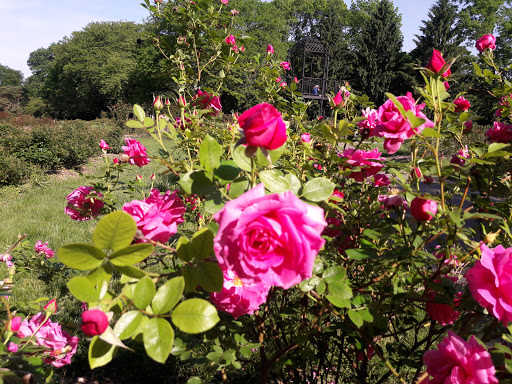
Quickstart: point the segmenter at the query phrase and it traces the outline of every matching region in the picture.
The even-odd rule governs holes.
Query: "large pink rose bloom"
[[[172,192],[168,190],[163,197],[158,189],[152,189],[151,194],[144,200],[133,200],[132,202],[124,204],[123,210],[131,215],[137,224],[137,227],[147,239],[163,243],[167,242],[171,236],[177,232],[177,224],[184,222],[183,214],[187,211],[182,201],[177,195],[176,191]],[[145,242],[142,238],[139,242]]]
[[[255,147],[261,147],[265,149],[272,150],[281,147],[287,140],[286,126],[279,111],[273,106],[267,103],[262,103],[251,108],[238,117],[238,122],[244,133],[246,143],[250,146]]]
[[[426,352],[423,359],[427,367],[427,371],[431,377],[429,384],[497,384],[499,383],[495,375],[495,369],[492,362],[491,357],[484,347],[479,344],[474,336],[467,342],[449,330],[448,335],[442,342],[438,344],[438,350],[430,350]]]
[[[485,134],[490,142],[502,143],[507,144],[512,141],[512,125],[506,125],[502,123],[498,122],[494,122],[493,128],[487,130]]]
[[[125,139],[127,145],[122,147],[124,154],[128,155],[130,158],[129,160],[130,164],[141,167],[150,163],[150,159],[147,158],[146,148],[139,141],[129,138]]]
[[[385,160],[380,155],[382,154],[376,149],[369,151],[349,149],[343,150],[342,156],[347,158],[345,168],[353,169],[354,168],[360,168],[360,170],[352,172],[349,176],[359,182],[363,182],[365,178],[372,176],[377,174],[384,165],[380,162]]]
[[[93,186],[80,186],[65,198],[69,201],[68,202],[65,208],[65,213],[71,216],[72,219],[78,221],[89,220],[99,215],[104,205],[103,201],[100,199],[103,195],[101,193],[94,191]]]
[[[229,313],[236,319],[245,314],[253,314],[266,299],[271,286],[264,283],[254,283],[242,282],[238,276],[231,270],[226,270],[224,273],[224,282],[222,291],[218,292],[214,292],[210,294],[210,299],[219,310]]]
[[[327,224],[324,218],[324,211],[319,207],[307,204],[299,199],[290,191],[265,195],[264,185],[260,184],[234,200],[227,202],[223,209],[214,215],[214,219],[219,223],[219,229],[214,241],[214,248],[217,259],[224,270],[231,270],[245,283],[254,283],[261,282],[268,285],[274,285],[287,289],[305,279],[311,277],[314,259],[325,242],[320,236]]]
[[[408,120],[401,115],[391,99],[386,101],[377,111],[377,122],[376,127],[371,134],[373,136],[385,137],[384,148],[390,154],[395,153],[406,139],[420,132],[426,127],[434,127],[434,123],[428,119],[421,111],[425,105],[424,103],[416,105],[411,93],[409,91],[406,96],[400,96],[396,98],[403,106],[406,111],[411,110],[415,116],[427,120],[424,124],[414,129],[410,125]]]
[[[45,359],[46,364],[51,364],[56,367],[60,367],[71,363],[71,356],[76,353],[79,338],[70,336],[66,331],[62,330],[60,325],[48,319],[45,321],[46,314],[41,312],[29,319],[27,318],[22,322],[19,330],[17,336],[21,338],[28,337],[35,333],[35,340],[38,345],[43,346],[49,349],[49,358]]]
[[[481,259],[475,262],[475,265],[465,275],[472,295],[478,303],[486,309],[505,325],[512,320],[512,248],[505,248],[500,245],[492,250],[483,243],[480,247],[482,254]]]

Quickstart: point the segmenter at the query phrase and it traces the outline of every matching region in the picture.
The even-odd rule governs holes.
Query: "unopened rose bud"
[[[162,110],[164,106],[161,100],[160,96],[157,96],[153,102],[153,108],[155,111],[159,111]]]
[[[422,173],[419,167],[414,167],[412,171],[411,172],[411,177],[414,181],[415,180],[421,179],[422,175]]]
[[[45,309],[47,313],[52,314],[54,314],[57,310],[57,306],[56,299],[52,299],[44,306],[44,310]]]
[[[13,332],[18,332],[20,328],[22,320],[21,316],[15,316],[8,321],[7,326],[7,330]]]
[[[136,181],[139,182],[143,181],[142,180],[142,176],[141,175],[137,175],[136,177]]]
[[[156,176],[155,178],[155,174],[152,174],[150,178],[151,180],[155,180]]]
[[[185,108],[185,107],[187,104],[184,96],[183,95],[179,95],[178,102],[178,106],[181,108]]]
[[[118,158],[114,158],[113,161],[113,163],[117,165],[120,161],[120,159]]]
[[[166,106],[170,106],[171,104],[170,100],[168,99],[170,98],[166,98],[165,103]]]
[[[102,311],[98,309],[93,309],[82,312],[82,321],[81,328],[84,333],[89,336],[94,336],[103,334],[108,327],[109,321],[107,315]]]
[[[496,231],[498,232],[490,232],[485,235],[483,241],[483,243],[487,244],[491,244],[495,241],[497,236],[500,232],[501,230]]]

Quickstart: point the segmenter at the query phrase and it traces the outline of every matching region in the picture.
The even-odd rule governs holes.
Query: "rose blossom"
[[[260,282],[270,285],[274,285],[287,289],[311,276],[314,259],[326,241],[320,237],[326,225],[323,209],[303,202],[290,191],[265,195],[265,189],[262,183],[233,200],[228,201],[222,209],[213,216],[219,224],[219,229],[214,241],[214,248],[217,259],[222,268],[232,270],[243,282],[252,283]]]
[[[411,208],[411,213],[414,218],[419,221],[427,221],[431,220],[437,211],[437,203],[432,200],[417,197],[412,200],[410,210]]]
[[[99,199],[103,196],[101,193],[94,191],[93,186],[80,186],[65,198],[68,200],[67,206],[65,208],[65,213],[71,216],[72,219],[78,221],[89,220],[99,215],[104,205],[103,201]]]
[[[100,142],[100,147],[103,151],[104,150],[110,149],[110,146],[104,141],[106,140],[101,139]]]
[[[502,115],[502,110],[504,109],[508,109],[510,104],[509,102],[512,97],[512,93],[507,96],[503,96],[498,103],[498,107],[494,115],[498,117]]]
[[[408,120],[401,115],[391,99],[387,100],[377,111],[377,124],[371,136],[385,137],[384,148],[390,154],[395,153],[406,139],[422,131],[426,127],[433,127],[434,123],[427,118],[421,111],[425,105],[424,103],[416,105],[411,93],[409,91],[406,96],[398,96],[397,99],[402,105],[406,111],[412,111],[416,117],[421,118],[426,120],[424,124],[414,129],[411,126]]]
[[[290,70],[290,63],[288,62],[281,62],[280,65],[284,70]]]
[[[210,298],[213,304],[220,310],[231,314],[236,319],[245,314],[253,314],[266,299],[271,286],[261,282],[255,283],[242,282],[232,270],[227,270],[223,272],[224,280],[222,291],[210,293]]]
[[[238,121],[240,127],[244,133],[246,143],[250,146],[255,147],[261,147],[265,149],[272,150],[280,147],[286,142],[287,136],[285,123],[282,119],[281,114],[275,107],[267,103],[263,103],[255,106],[246,111],[239,116]]]
[[[102,311],[98,309],[90,309],[92,310],[87,310],[82,313],[82,320],[81,329],[86,335],[91,336],[101,335],[108,328],[109,322],[106,314]]]
[[[229,35],[225,40],[228,45],[234,45],[236,41],[235,37],[233,35]]]
[[[330,104],[332,109],[339,109],[343,107],[346,103],[347,100],[350,95],[350,92],[342,87],[337,94],[333,97],[332,98],[329,96],[330,100]]]
[[[490,142],[502,143],[509,144],[512,140],[512,125],[506,125],[502,123],[498,122],[494,122],[493,128],[489,129],[485,134]]]
[[[349,176],[359,182],[363,182],[365,178],[372,176],[378,173],[383,166],[384,165],[379,162],[385,160],[380,155],[382,154],[376,149],[369,151],[350,149],[343,150],[342,156],[347,158],[344,168],[360,168],[360,170],[352,172]]]
[[[228,5],[228,0],[220,0],[223,5]]]
[[[357,123],[357,126],[361,129],[362,133],[361,133],[364,137],[373,136],[374,136],[372,133],[376,126],[377,120],[377,110],[368,107],[364,110],[362,110],[362,115],[367,118],[366,119]]]
[[[311,139],[311,137],[310,133],[303,133],[301,136],[301,141],[305,143],[310,143]]]
[[[390,185],[390,181],[386,174],[376,174],[374,178],[374,181],[373,186],[376,187],[384,187]]]
[[[432,55],[427,64],[426,68],[433,72],[437,74],[442,68],[446,63],[440,51],[433,49],[433,51]],[[449,68],[441,75],[444,77],[451,75],[451,69]]]
[[[34,248],[35,252],[37,253],[41,253],[45,251],[48,247],[49,246],[49,242],[47,240],[47,242],[43,244],[41,240],[38,240],[35,245]]]
[[[147,158],[146,148],[138,141],[134,139],[129,138],[125,138],[126,144],[128,145],[122,147],[125,155],[129,156],[129,163],[141,167],[148,164],[151,160]]]
[[[457,154],[453,155],[452,159],[450,160],[450,164],[452,164],[452,166],[459,167],[464,167],[466,160],[470,158],[469,152],[467,146],[465,148],[458,151]]]
[[[177,224],[184,222],[183,214],[187,211],[182,201],[177,195],[176,191],[172,192],[168,190],[163,197],[158,189],[152,189],[150,195],[144,200],[134,200],[123,205],[123,210],[131,215],[137,224],[137,227],[147,239],[163,243],[167,242],[171,236],[177,232]],[[146,242],[147,240],[141,239],[137,242]]]
[[[449,330],[448,335],[442,342],[437,345],[438,350],[430,350],[425,353],[423,359],[427,367],[427,371],[432,378],[428,381],[431,384],[445,384],[449,383],[466,384],[499,384],[495,376],[495,370],[490,355],[482,345],[481,346],[473,335],[468,342],[467,342]]]
[[[23,338],[28,337],[34,334],[37,344],[46,347],[52,351],[48,354],[49,358],[45,359],[46,363],[58,367],[71,363],[71,356],[76,353],[79,338],[75,336],[71,337],[66,331],[62,330],[60,325],[51,321],[50,319],[46,319],[45,313],[40,312],[31,318],[27,318],[23,321],[17,334],[18,337]]]
[[[272,54],[274,53],[274,49],[272,45],[268,44],[266,51],[268,54]]]
[[[22,321],[22,317],[20,316],[16,316],[12,318],[11,318],[7,325],[7,330],[13,332],[18,332],[19,329]]]
[[[491,313],[505,325],[512,320],[512,248],[504,248],[501,244],[493,249],[489,248],[485,244],[481,244],[480,248],[481,252],[481,259],[476,261],[474,265],[465,275],[471,293],[477,302]]]
[[[214,110],[209,114],[216,117],[222,109],[221,102],[219,96],[210,95],[208,92],[204,92],[199,89],[197,95],[194,97],[195,101],[194,105],[203,109],[210,109]]]
[[[408,208],[408,206],[407,202],[403,197],[402,195],[398,194],[394,194],[390,195],[378,195],[378,201],[382,204],[381,208],[386,210],[390,210],[396,207],[399,208],[399,207]]]
[[[446,326],[448,324],[453,324],[459,317],[461,312],[455,311],[451,304],[440,303],[436,302],[436,297],[439,293],[431,289],[426,289],[426,296],[430,301],[426,303],[426,307],[425,308],[432,320],[439,322],[442,326]],[[455,306],[460,305],[461,301],[462,292],[457,292],[454,299],[452,298]],[[458,278],[446,276],[444,277],[456,282]],[[436,283],[441,283],[441,280],[435,280]]]
[[[496,43],[496,38],[492,35],[485,35],[476,41],[475,47],[481,54],[485,49],[490,48],[488,49],[493,50],[496,48],[495,41]]]
[[[464,133],[470,133],[472,131],[473,125],[472,121],[466,121],[464,124],[463,134]]]
[[[44,307],[45,311],[52,314],[56,312],[57,310],[57,304],[56,299],[51,299]]]
[[[7,351],[14,353],[18,351],[18,346],[17,344],[13,342],[9,342],[7,345]]]
[[[470,102],[463,97],[459,97],[453,101],[454,106],[455,104],[455,108],[454,112],[461,112],[465,111],[470,108],[471,105]]]

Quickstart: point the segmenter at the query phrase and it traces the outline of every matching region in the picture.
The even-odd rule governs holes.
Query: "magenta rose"
[[[451,161],[450,159],[450,164],[455,167],[453,168],[460,167],[464,167],[466,160],[470,158],[469,152],[467,146],[465,148],[458,151],[457,154],[453,155]]]
[[[359,170],[352,172],[349,176],[362,183],[366,178],[377,174],[383,166],[381,162],[385,160],[380,155],[382,154],[376,149],[369,151],[350,149],[343,150],[342,156],[347,158],[344,168],[352,169],[359,168]]]
[[[132,202],[124,204],[123,210],[131,215],[137,224],[137,227],[147,239],[164,243],[168,241],[170,237],[176,233],[178,224],[184,222],[183,214],[187,211],[182,201],[177,195],[176,191],[172,192],[168,190],[163,197],[158,189],[152,189],[151,194],[144,200],[133,200]],[[137,242],[144,242],[148,240],[141,239]]]
[[[491,313],[505,325],[512,321],[512,248],[505,248],[500,245],[492,249],[483,244],[480,247],[482,255],[480,260],[476,261],[474,265],[465,275],[471,293],[477,302]]]
[[[431,220],[437,211],[437,204],[434,200],[425,199],[417,197],[412,200],[410,208],[411,209],[411,213],[414,218],[419,221],[427,221]]]
[[[366,119],[357,123],[357,125],[360,129],[361,130],[361,134],[366,138],[369,136],[374,136],[372,133],[376,126],[377,120],[377,110],[369,108],[368,106],[365,110],[362,110],[362,114]]]
[[[472,131],[473,125],[472,121],[466,121],[464,124],[463,134],[464,133],[470,133]]]
[[[10,331],[14,332],[18,332],[20,328],[22,321],[22,317],[20,316],[15,316],[8,321],[7,325],[7,329]]]
[[[104,204],[100,197],[104,196],[100,193],[95,191],[92,186],[80,186],[65,198],[69,201],[68,202],[65,208],[65,213],[71,216],[72,220],[80,221],[92,219],[100,214]]]
[[[228,45],[234,45],[236,42],[236,40],[234,36],[233,35],[229,35],[225,40]]]
[[[271,286],[264,283],[254,283],[242,282],[240,278],[231,270],[225,270],[224,275],[223,291],[218,292],[214,292],[210,294],[210,299],[217,309],[231,314],[236,319],[245,314],[253,314],[266,299]]]
[[[376,187],[385,187],[389,185],[391,183],[387,175],[383,174],[376,174],[374,178],[374,181],[373,186]]]
[[[104,150],[110,149],[110,146],[104,141],[106,140],[101,139],[100,142],[100,147],[103,151]]]
[[[312,276],[314,259],[326,241],[320,236],[326,225],[323,209],[303,202],[290,191],[266,195],[263,183],[259,185],[233,200],[227,202],[223,209],[214,215],[214,219],[219,223],[219,229],[214,241],[214,248],[217,259],[222,268],[231,270],[245,283],[261,283],[278,286],[287,289]]]
[[[267,47],[266,51],[268,54],[272,54],[274,53],[274,49],[272,45],[268,44]]]
[[[381,208],[386,210],[390,210],[396,207],[397,208],[402,207],[406,210],[408,208],[408,204],[406,200],[404,199],[402,195],[398,194],[394,195],[378,195],[378,201],[382,204]]]
[[[262,103],[253,107],[241,114],[238,118],[238,122],[244,133],[246,143],[250,146],[255,147],[260,147],[268,150],[272,150],[281,147],[287,140],[286,126],[279,111],[273,106],[267,103]]]
[[[124,153],[130,158],[129,160],[130,164],[139,166],[140,167],[149,164],[150,160],[147,157],[146,149],[139,141],[129,138],[125,139],[127,145],[122,147]]]
[[[512,140],[512,125],[506,125],[502,123],[498,122],[494,122],[493,128],[489,129],[485,134],[490,142],[502,143],[509,144]]]
[[[433,52],[431,57],[428,63],[427,64],[426,68],[435,73],[439,73],[442,68],[446,63],[440,51],[433,49]],[[449,68],[441,75],[444,77],[451,75],[451,69]],[[444,82],[445,88],[446,90],[450,87],[447,81]]]
[[[496,47],[496,38],[492,35],[485,35],[476,41],[475,47],[481,54],[485,49],[489,49],[494,50]]]
[[[311,136],[310,133],[303,133],[301,136],[301,141],[305,143],[309,144],[311,140]]]
[[[215,96],[208,93],[209,92],[204,92],[199,89],[197,94],[194,98],[195,100],[194,105],[203,109],[212,109],[212,113],[211,111],[208,115],[217,116],[222,109],[221,101],[219,96]]]
[[[86,335],[90,336],[94,336],[103,334],[108,327],[109,321],[107,315],[102,311],[98,309],[90,309],[92,310],[87,310],[82,313],[82,320],[81,329]]]
[[[438,350],[430,350],[425,353],[423,360],[426,365],[428,374],[432,377],[428,382],[430,384],[445,384],[449,383],[466,384],[498,384],[498,380],[495,376],[495,369],[490,355],[482,345],[481,346],[473,335],[468,342],[467,342],[449,330],[448,335],[442,342],[437,345]]]
[[[426,304],[425,308],[431,319],[436,321],[445,326],[448,324],[453,324],[459,317],[461,312],[454,310],[453,306],[457,306],[460,305],[461,301],[462,292],[457,292],[453,300],[453,305],[442,303],[436,302],[436,296],[438,296],[437,292],[431,289],[427,289],[426,292],[427,297],[429,300]],[[458,280],[454,277],[445,276],[447,278],[455,282]],[[435,280],[436,283],[440,283],[440,280]]]
[[[459,97],[453,101],[454,106],[455,104],[455,108],[454,112],[461,112],[465,111],[470,108],[471,105],[470,102],[463,97]]]
[[[414,129],[411,126],[408,120],[404,118],[395,106],[392,100],[388,100],[377,110],[377,122],[376,127],[370,135],[375,136],[384,137],[384,148],[390,154],[395,153],[406,139],[420,132],[426,127],[433,127],[434,123],[427,118],[421,111],[425,105],[424,103],[416,105],[411,93],[409,91],[406,96],[400,96],[396,98],[402,105],[406,111],[412,111],[416,117],[421,118],[426,120],[424,124]]]
[[[281,62],[280,65],[284,70],[290,70],[290,63],[288,62]]]
[[[47,358],[44,360],[47,364],[51,364],[56,367],[60,367],[71,363],[71,356],[76,353],[79,338],[70,336],[66,331],[62,330],[60,325],[51,321],[50,319],[46,319],[45,313],[41,312],[31,318],[27,318],[22,322],[19,330],[17,336],[21,338],[28,337],[34,334],[36,342],[39,345],[48,348]]]

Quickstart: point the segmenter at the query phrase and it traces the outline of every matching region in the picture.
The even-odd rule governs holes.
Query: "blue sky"
[[[9,0],[0,0],[0,64],[5,65],[13,69],[20,70],[24,73],[25,78],[31,74],[26,64],[29,54],[41,47],[45,48],[76,31],[83,29],[89,23],[95,21],[132,21],[139,22],[148,16],[148,12],[140,5],[141,0],[27,0],[20,2]],[[402,15],[402,32],[404,36],[404,50],[408,51],[414,48],[413,37],[418,34],[421,21],[426,19],[428,11],[435,0],[394,0],[394,4]],[[343,0],[349,4],[350,0]]]

